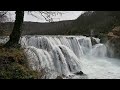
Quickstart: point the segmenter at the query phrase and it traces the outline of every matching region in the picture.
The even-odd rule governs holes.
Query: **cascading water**
[[[39,70],[44,69],[46,68],[52,71],[58,72],[57,73],[54,78],[58,75],[60,76],[64,76],[68,77],[69,75],[73,75],[73,74],[81,71],[80,57],[83,56],[83,53],[79,43],[77,39],[78,38],[73,37],[55,36],[35,36],[29,37],[30,36],[25,36],[21,38],[21,43],[23,47],[26,47],[26,55],[27,55],[30,62],[30,67],[31,67],[35,70],[41,71]],[[50,78],[51,78],[51,76],[47,77]]]
[[[103,44],[97,44],[95,45],[94,45],[89,54],[94,57],[106,57],[107,55],[107,49],[105,45]]]
[[[27,51],[26,53],[30,62],[30,67],[31,67],[35,70],[41,71],[39,70],[47,68],[49,71],[50,73],[50,70],[56,72],[56,74],[52,75],[53,78],[57,77],[57,75],[62,76],[70,77],[68,76],[70,75],[74,75],[74,74],[79,72],[82,71],[82,66],[81,61],[87,56],[103,56],[106,54],[106,49],[104,45],[103,44],[97,44],[94,46],[92,46],[91,38],[90,37],[80,36],[25,36],[21,38],[21,43],[23,47],[28,47],[25,49],[30,51],[29,52]],[[97,43],[99,43],[100,40],[95,38],[93,39],[95,39]],[[104,50],[105,51],[103,54],[102,50]],[[51,78],[51,74],[50,76],[47,78]]]
[[[23,36],[20,41],[21,44],[23,48],[25,48],[26,55],[29,61],[29,66],[31,69],[39,71],[44,70],[46,72],[42,78],[47,78],[52,79],[58,77],[56,76],[61,76],[65,78],[86,78],[86,76],[78,75],[75,74],[81,71],[87,75],[87,78],[97,78],[95,79],[104,78],[120,78],[120,61],[116,59],[110,58],[107,57],[107,50],[106,45],[100,43],[100,39],[96,38],[93,38],[96,42],[98,44],[92,45],[91,39],[90,37],[80,36],[50,36],[46,35],[42,36],[32,36],[26,35],[28,36]]]

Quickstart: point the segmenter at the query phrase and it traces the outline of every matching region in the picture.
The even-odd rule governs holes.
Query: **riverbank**
[[[38,76],[40,76],[38,72],[36,71],[31,70],[28,66],[27,60],[24,54],[24,53],[23,49],[19,48],[21,49],[10,48],[12,49],[3,48],[2,44],[1,46],[0,44],[0,79],[36,79],[41,78]]]

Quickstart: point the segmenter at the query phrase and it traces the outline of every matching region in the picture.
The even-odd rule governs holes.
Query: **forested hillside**
[[[72,27],[71,25],[71,29],[67,31],[67,34],[77,34],[88,35],[88,37],[91,33],[91,31],[93,31],[95,36],[99,36],[99,35],[104,33],[105,34],[112,30],[115,26],[119,26],[120,24],[120,11],[88,11],[84,13],[74,21]]]
[[[67,21],[62,21],[58,22],[46,23],[30,22],[24,22],[23,25],[22,31],[23,29],[22,35],[28,35],[26,34],[33,35],[61,35],[65,34],[65,30],[66,32],[69,26],[70,26],[73,21],[71,20]],[[13,27],[13,23],[11,22],[8,22],[0,24],[3,26],[1,27],[0,28],[1,29],[5,31],[4,34],[9,35],[11,32]]]

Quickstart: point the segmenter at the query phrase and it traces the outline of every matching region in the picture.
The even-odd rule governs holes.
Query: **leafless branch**
[[[0,16],[1,19],[4,15],[6,15],[8,11],[4,12],[2,10],[2,14]]]
[[[50,22],[54,22],[53,18],[54,19],[53,17],[58,15],[62,15],[64,13],[60,11],[34,11],[35,12],[39,13],[46,21]],[[32,13],[33,11],[28,11],[28,13],[34,17],[39,19],[38,16]]]
[[[38,19],[40,19],[30,11],[28,11],[28,15],[29,14]]]

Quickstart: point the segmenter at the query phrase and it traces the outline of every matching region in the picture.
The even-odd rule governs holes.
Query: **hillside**
[[[120,24],[120,11],[93,11],[95,12],[91,11],[87,11],[80,16],[74,21],[72,27],[71,25],[71,29],[67,31],[67,34],[71,34],[75,35],[73,34],[78,34],[90,36],[92,30],[94,35],[94,36],[99,37],[100,34],[106,34],[110,31],[116,26],[119,26]]]
[[[30,22],[24,22],[23,27],[22,31],[23,29],[22,35],[28,35],[26,34],[34,35],[32,34],[37,35],[59,35],[64,34],[67,29],[71,24],[73,21],[71,20],[67,21],[62,21],[58,22],[46,23]],[[9,34],[12,30],[13,26],[13,23],[11,22],[7,22],[2,24],[3,27],[0,27],[0,29],[4,29],[5,32],[9,35]]]
[[[71,20],[63,21],[48,23],[29,22],[24,22],[22,31],[23,29],[22,35],[30,34],[31,35],[83,35],[90,36],[92,31],[92,33],[95,37],[99,37],[99,38],[103,36],[103,34],[107,34],[109,32],[115,27],[120,25],[120,11],[93,11],[95,12],[91,11],[86,11],[86,12],[82,14],[75,20]],[[13,26],[13,23],[11,22],[6,22],[8,23],[3,23],[2,26],[4,27],[1,28],[0,26],[0,31],[3,28],[3,29],[8,36],[11,31]]]

